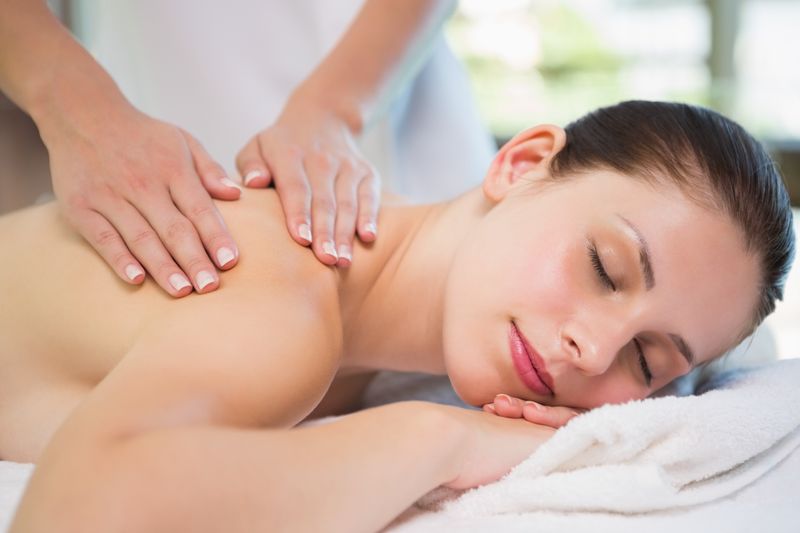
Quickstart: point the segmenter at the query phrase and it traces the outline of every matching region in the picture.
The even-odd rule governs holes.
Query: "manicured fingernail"
[[[226,186],[231,188],[235,188],[241,191],[242,191],[242,187],[241,187],[236,183],[230,179],[226,177],[222,179],[221,178],[221,183]]]
[[[128,278],[133,281],[140,276],[144,275],[144,271],[136,265],[130,264],[125,267],[125,273]]]
[[[322,247],[324,253],[338,259],[334,243],[330,241],[324,242]]]
[[[258,169],[254,169],[246,173],[243,179],[245,185],[249,185],[251,181],[257,178],[264,177],[265,175],[263,171]]]
[[[219,266],[224,267],[234,259],[235,259],[235,255],[233,251],[226,247],[222,247],[218,249],[216,254]]]
[[[352,262],[352,257],[350,249],[348,245],[344,244],[343,244],[339,246],[338,251],[338,257],[341,258],[345,259],[348,261]]]
[[[191,287],[191,283],[186,279],[186,277],[180,274],[175,273],[169,276],[168,280],[170,284],[176,291],[180,291],[187,287]]]
[[[305,224],[301,224],[298,228],[298,232],[301,237],[306,240],[310,242],[312,241],[312,236],[311,231],[309,225],[304,223]]]
[[[200,290],[204,289],[207,286],[215,281],[213,275],[207,271],[203,270],[198,273],[196,277],[196,281],[197,285]]]
[[[529,405],[533,406],[536,410],[543,410],[543,406],[542,405],[532,401],[525,401],[525,405]]]
[[[376,235],[376,231],[377,232],[375,223],[370,222],[370,223],[365,224],[363,227],[363,231],[367,233],[371,233],[373,236]]]

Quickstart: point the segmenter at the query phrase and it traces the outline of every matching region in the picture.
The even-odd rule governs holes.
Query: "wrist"
[[[358,99],[344,92],[322,89],[312,80],[308,80],[293,91],[287,103],[287,107],[291,106],[306,111],[312,110],[318,113],[330,116],[346,126],[352,135],[357,136],[362,133],[366,119],[365,106]]]
[[[66,40],[63,47],[34,86],[30,87],[24,108],[36,124],[44,141],[66,127],[73,128],[84,121],[84,117],[102,117],[103,121],[114,121],[121,111],[133,109],[108,73],[76,43]]]
[[[423,433],[441,454],[437,476],[440,486],[450,483],[461,475],[466,458],[463,452],[467,447],[463,445],[469,436],[468,429],[464,422],[463,413],[464,409],[458,407],[422,401],[410,401],[405,403],[413,404],[414,416],[421,421],[424,428]]]
[[[43,141],[48,147],[51,140],[58,137],[66,130],[72,131],[104,123],[119,123],[121,116],[135,110],[121,93],[114,82],[103,72],[103,76],[94,78],[75,76],[53,77],[48,88],[31,100],[27,111],[37,126]]]

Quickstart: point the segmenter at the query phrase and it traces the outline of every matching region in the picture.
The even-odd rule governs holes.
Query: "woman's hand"
[[[229,269],[237,263],[237,248],[209,194],[218,199],[237,200],[241,192],[192,136],[176,127],[148,117],[127,104],[97,103],[91,107],[54,120],[41,129],[49,154],[54,190],[66,219],[94,248],[124,281],[133,284],[143,283],[145,276],[143,266],[166,292],[175,297],[188,295],[193,288],[198,292],[214,291],[220,284],[216,268]]]
[[[237,167],[247,187],[263,187],[274,183],[282,203],[289,232],[296,242],[305,246],[311,243],[314,253],[321,262],[327,265],[348,266],[352,261],[352,243],[356,230],[362,242],[373,242],[376,237],[376,225],[380,199],[380,178],[377,172],[361,154],[355,145],[353,128],[344,117],[327,108],[316,98],[295,93],[289,100],[276,123],[255,135],[237,155]]]
[[[483,405],[484,411],[507,418],[523,418],[527,421],[552,427],[557,429],[579,414],[587,411],[587,409],[571,408],[560,406],[547,406],[532,401],[524,400],[504,394],[498,394],[492,403]]]
[[[467,489],[499,480],[513,468],[528,457],[555,432],[553,428],[520,420],[495,416],[486,412],[445,405],[433,404],[434,408],[444,411],[448,419],[454,420],[460,428],[460,433],[465,436],[460,439],[458,449],[453,451],[461,456],[457,459],[460,465],[457,476],[443,486],[455,489]]]

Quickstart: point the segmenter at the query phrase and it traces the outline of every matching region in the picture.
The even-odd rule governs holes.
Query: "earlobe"
[[[522,176],[528,179],[539,179],[549,175],[549,167],[551,159],[562,149],[566,142],[566,134],[562,128],[552,125],[540,125],[529,129],[518,134],[504,145],[497,153],[487,173],[483,183],[483,190],[486,197],[495,202],[502,200],[506,195],[519,181]]]

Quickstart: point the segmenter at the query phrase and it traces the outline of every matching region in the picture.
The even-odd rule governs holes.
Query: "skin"
[[[171,297],[210,293],[220,287],[219,272],[237,265],[239,249],[213,200],[237,200],[241,187],[223,170],[232,162],[215,162],[194,136],[178,127],[148,116],[130,104],[108,74],[56,19],[43,1],[9,0],[0,9],[0,89],[33,118],[48,149],[54,190],[65,219],[93,247],[123,281],[140,286],[148,273]],[[356,147],[355,140],[376,112],[421,65],[425,50],[452,9],[453,2],[437,0],[368,0],[338,44],[300,86],[287,91],[287,104],[276,123],[255,134],[237,156],[236,165],[247,187],[275,186],[284,208],[286,226],[296,243],[311,247],[322,264],[348,266],[351,262],[354,235],[366,243],[376,240],[381,178]],[[357,74],[349,67],[359,64]]]
[[[352,531],[377,529],[438,484],[462,489],[498,479],[551,435],[552,428],[482,412],[418,402],[356,413],[345,423],[306,429],[292,427],[312,414],[349,412],[358,402],[329,402],[340,378],[386,369],[446,373],[460,397],[475,407],[492,402],[498,393],[581,409],[643,396],[689,369],[662,337],[669,332],[684,336],[701,363],[734,344],[757,301],[758,262],[745,252],[738,228],[723,215],[693,204],[678,191],[598,169],[556,186],[547,186],[549,162],[565,141],[563,129],[542,125],[519,134],[497,154],[482,186],[450,202],[425,206],[386,206],[382,213],[382,240],[355,250],[361,259],[346,271],[325,267],[276,228],[282,224],[280,204],[274,192],[249,193],[238,205],[221,206],[246,255],[225,278],[226,290],[201,298],[170,301],[149,284],[132,294],[59,219],[51,204],[0,219],[2,246],[18,251],[0,279],[14,312],[0,318],[0,358],[16,371],[2,375],[0,451],[5,459],[33,458],[38,464],[11,531],[45,531],[71,523],[77,531],[96,524],[154,531],[188,527],[211,531],[230,524],[233,515],[246,531],[280,521],[312,531],[327,523]],[[507,336],[511,317],[540,353],[555,383],[555,397],[541,397],[528,390],[514,370]],[[618,212],[636,224],[649,243],[657,285],[647,291],[638,279],[636,257],[613,222]],[[610,291],[600,282],[586,253],[586,234],[592,235],[618,291]],[[633,337],[642,338],[655,377],[646,388],[630,346]],[[32,251],[23,244],[31,234],[38,240],[36,250],[48,249],[52,261],[30,269]],[[380,503],[366,510],[362,502],[381,485]],[[307,500],[333,503],[308,518]],[[299,494],[282,482],[289,477],[298,481]],[[157,473],[159,491],[145,483]],[[124,511],[137,500],[135,517]],[[386,487],[385,478],[404,480]],[[220,482],[236,489],[218,491]]]

